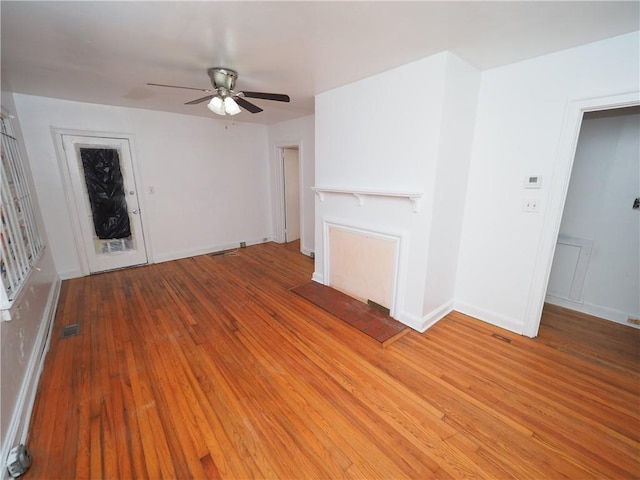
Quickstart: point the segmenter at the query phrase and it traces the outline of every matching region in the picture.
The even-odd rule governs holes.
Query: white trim
[[[419,332],[424,332],[421,329],[425,323],[423,319],[408,312],[403,311],[397,316],[396,320],[413,329]]]
[[[331,243],[329,240],[329,232],[331,228],[364,236],[393,242],[394,246],[392,279],[391,296],[389,308],[391,317],[395,318],[398,312],[396,306],[398,270],[400,247],[400,236],[381,232],[376,229],[368,228],[361,228],[354,226],[351,222],[339,221],[329,221],[323,218],[324,254],[323,258],[324,264],[324,276],[327,286],[330,286],[331,280],[330,256],[331,250]]]
[[[81,276],[89,275],[89,268],[87,259],[83,244],[81,231],[82,231],[79,219],[80,217],[73,195],[73,191],[71,185],[71,179],[67,164],[65,151],[63,145],[63,136],[72,131],[52,128],[52,133],[60,175],[63,183],[65,198],[69,214],[72,234],[75,244],[75,249],[80,268]]]
[[[629,324],[627,320],[630,317],[634,317],[638,316],[632,314],[611,308],[581,302],[571,301],[573,300],[558,297],[548,294],[545,299],[547,303],[565,308],[610,321],[634,328],[640,329],[640,325]]]
[[[458,301],[454,301],[453,306],[453,310],[454,310],[482,321],[518,334],[522,334],[523,328],[523,322],[516,319],[466,303]]]
[[[323,285],[325,285],[324,278],[324,276],[320,273],[314,271],[312,275],[312,281],[314,281]]]
[[[129,142],[129,147],[137,194],[136,196],[140,213],[145,248],[147,256],[147,263],[150,264],[155,263],[155,258],[153,252],[151,236],[151,230],[148,217],[146,214],[147,210],[145,203],[144,179],[139,167],[138,143],[134,134],[126,135]]]
[[[406,198],[410,200],[412,207],[413,213],[419,213],[421,206],[421,201],[423,194],[419,192],[378,191],[359,189],[335,188],[313,187],[311,189],[315,192],[321,202],[324,202],[326,193],[335,194],[346,194],[353,195],[356,199],[360,207],[364,206],[366,198],[370,196],[381,196],[391,198]]]
[[[394,268],[392,284],[392,296],[390,308],[390,316],[397,319],[400,313],[404,311],[404,296],[407,267],[408,234],[404,231],[388,229],[379,225],[368,224],[332,217],[323,217],[322,222],[323,248],[323,284],[329,286],[330,278],[330,271],[329,260],[330,256],[329,233],[329,228],[336,228],[358,234],[371,236],[394,242]]]
[[[407,312],[401,312],[398,318],[400,322],[421,333],[426,331],[447,315],[453,311],[453,300],[450,300],[441,305],[427,314],[420,318]]]
[[[274,238],[277,243],[285,243],[285,229],[284,196],[283,165],[282,150],[287,147],[280,146],[279,144],[274,146],[274,162],[272,167],[273,177],[273,183],[274,209],[273,213],[274,221]]]
[[[53,282],[50,291],[45,308],[43,316],[46,320],[40,329],[46,331],[46,335],[44,338],[44,344],[39,355],[38,362],[38,367],[35,380],[32,386],[27,405],[27,411],[26,420],[21,439],[21,443],[25,443],[27,438],[30,424],[32,411],[34,406],[38,383],[44,367],[45,358],[50,346],[51,337],[62,283],[60,279],[56,277]],[[36,346],[42,342],[37,341]],[[40,341],[40,331],[38,338]]]
[[[427,314],[423,316],[423,324],[419,331],[423,332],[434,325],[443,318],[447,315],[453,311],[453,300],[449,300]]]
[[[274,176],[274,192],[275,202],[274,221],[275,225],[274,240],[278,243],[285,243],[285,209],[284,186],[284,167],[283,150],[289,148],[298,150],[299,182],[300,231],[301,251],[303,239],[306,239],[305,224],[305,213],[303,197],[304,185],[303,178],[304,180],[303,144],[303,140],[299,138],[291,141],[279,141],[274,146],[275,154],[274,152],[275,164],[273,168]]]
[[[136,192],[136,201],[138,205],[142,227],[142,236],[148,264],[154,263],[154,259],[149,232],[149,228],[141,185],[143,185],[141,173],[138,167],[137,153],[137,146],[135,135],[115,132],[101,132],[51,127],[58,165],[64,188],[65,198],[69,212],[70,221],[72,226],[72,232],[76,246],[77,257],[80,264],[81,276],[90,275],[89,263],[84,246],[84,242],[78,209],[74,198],[71,177],[64,147],[64,136],[75,136],[127,140],[133,171],[133,180]]]
[[[28,437],[31,417],[40,378],[44,367],[44,363],[49,347],[61,286],[61,281],[59,277],[55,277],[51,285],[40,326],[27,367],[21,388],[19,392],[12,416],[0,454],[2,461],[3,479],[10,478],[7,474],[4,463],[12,447],[20,443],[25,443]]]
[[[301,253],[307,256],[311,256],[311,253],[314,252],[310,249],[301,245]]]
[[[554,171],[551,177],[549,196],[547,203],[548,207],[545,215],[539,242],[524,319],[522,334],[531,337],[537,337],[556,245],[566,198],[583,116],[585,112],[596,111],[640,105],[640,91],[634,91],[612,96],[574,100],[567,103],[563,127],[557,152]]]
[[[261,237],[252,239],[242,239],[232,243],[220,244],[179,251],[175,251],[164,254],[157,254],[155,259],[156,263],[159,263],[202,255],[228,250],[240,248],[240,242],[245,242],[247,247],[248,246],[260,244],[268,242],[273,240],[267,235]]]
[[[67,271],[58,273],[59,276],[62,281],[81,277],[86,276],[81,270],[69,270],[71,271]]]

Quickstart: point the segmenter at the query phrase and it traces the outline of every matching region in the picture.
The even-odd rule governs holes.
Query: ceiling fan
[[[146,83],[150,86],[154,86],[187,89],[200,91],[210,94],[208,95],[185,103],[185,105],[198,104],[207,101],[209,102],[207,106],[211,111],[219,115],[234,115],[240,113],[240,106],[253,114],[263,111],[263,109],[252,103],[246,100],[246,98],[253,98],[284,102],[290,102],[290,97],[284,94],[244,91],[234,91],[235,83],[238,76],[237,72],[227,68],[216,67],[207,69],[213,88],[207,89],[152,83]]]

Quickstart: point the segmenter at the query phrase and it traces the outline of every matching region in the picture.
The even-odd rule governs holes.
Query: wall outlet
[[[32,462],[31,456],[26,447],[22,444],[21,444],[11,449],[6,462],[6,466],[11,476],[15,478],[24,474],[29,468]]]
[[[632,317],[628,317],[627,320],[628,323],[636,325],[640,325],[640,319]]]

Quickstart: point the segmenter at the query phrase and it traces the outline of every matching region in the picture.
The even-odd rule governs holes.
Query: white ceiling
[[[3,90],[80,101],[206,116],[215,116],[202,104],[187,106],[183,103],[203,96],[202,92],[146,86],[150,82],[209,88],[207,67],[224,66],[240,72],[236,89],[290,94],[291,104],[252,99],[266,111],[253,115],[244,111],[233,120],[270,124],[313,113],[314,95],[445,50],[450,50],[481,70],[488,69],[640,29],[640,2],[588,1],[548,2],[455,2],[400,1],[316,2],[229,1],[173,2],[37,2],[1,0],[1,49]],[[389,88],[402,91],[402,85],[393,85]]]

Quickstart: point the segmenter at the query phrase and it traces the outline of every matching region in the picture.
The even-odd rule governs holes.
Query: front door
[[[68,135],[61,135],[71,182],[73,198],[79,218],[81,241],[90,272],[94,273],[148,263],[144,241],[138,196],[133,170],[129,140],[125,138],[110,138]]]

